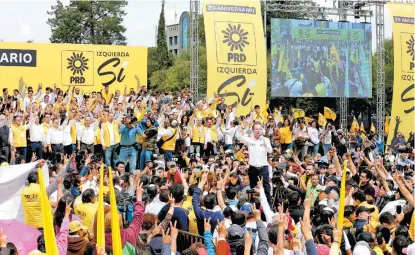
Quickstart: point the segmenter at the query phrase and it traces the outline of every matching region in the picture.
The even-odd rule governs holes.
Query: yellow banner
[[[147,84],[147,47],[142,47],[99,45],[65,44],[39,43],[0,43],[0,70],[2,87],[4,86],[10,90],[18,88],[20,77],[23,77],[26,84],[32,86],[36,89],[38,84],[42,83],[44,87],[51,87],[55,84],[60,88],[70,85],[81,86],[84,92],[99,91],[105,86],[109,86],[111,92],[119,89],[123,92],[125,85],[129,88],[137,88],[136,74],[142,84]]]
[[[387,3],[388,9],[392,19],[392,26],[394,50],[394,81],[392,107],[392,111],[390,121],[388,140],[388,145],[391,145],[393,140],[396,136],[397,132],[402,132],[407,141],[409,137],[409,133],[415,129],[414,120],[415,122],[414,115],[415,104],[414,100],[415,86],[414,82],[415,80],[414,74],[415,70],[415,48],[414,29],[415,31],[414,20],[415,15],[414,11],[413,4],[395,3]]]
[[[207,93],[209,98],[215,94],[225,97],[225,104],[232,105],[238,107],[238,114],[247,114],[256,105],[264,106],[266,102],[266,89],[267,83],[266,54],[260,3],[259,0],[240,1],[222,0],[205,0],[203,3],[203,8],[206,39],[208,71],[208,80]]]

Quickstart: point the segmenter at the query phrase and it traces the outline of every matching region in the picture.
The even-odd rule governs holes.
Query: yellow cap
[[[82,229],[85,230],[89,229],[88,228],[80,223],[79,221],[71,221],[69,225],[69,231],[70,233],[74,233]]]

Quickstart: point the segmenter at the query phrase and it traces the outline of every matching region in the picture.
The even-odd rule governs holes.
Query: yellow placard
[[[389,127],[388,145],[393,144],[393,140],[398,132],[402,132],[406,140],[408,140],[410,132],[414,132],[415,126],[414,121],[414,114],[415,104],[414,100],[415,86],[414,82],[415,80],[414,74],[415,70],[415,37],[414,32],[415,28],[414,21],[415,14],[413,4],[395,3],[387,3],[388,10],[392,19],[392,27],[394,47],[394,84],[393,91],[392,110]]]
[[[120,89],[122,93],[126,84],[128,88],[137,88],[137,83],[135,75],[139,78],[141,85],[145,85],[147,81],[147,47],[141,47],[104,45],[61,44],[44,43],[0,43],[0,75],[2,79],[2,85],[10,89],[17,89],[19,84],[20,77],[23,77],[25,83],[29,86],[33,86],[35,90],[40,82],[44,87],[53,87],[54,84],[61,88],[65,88],[69,85],[74,85],[81,88],[86,92],[99,91],[105,86],[109,86],[111,92]]]
[[[207,53],[208,75],[208,80],[207,93],[209,98],[215,94],[217,94],[225,98],[225,103],[233,106],[237,106],[238,110],[238,114],[248,114],[256,104],[264,107],[266,100],[267,73],[266,66],[266,54],[260,3],[258,0],[241,1],[221,0],[204,0],[203,7]]]

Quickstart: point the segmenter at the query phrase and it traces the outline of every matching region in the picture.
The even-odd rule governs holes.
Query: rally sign
[[[415,90],[414,77],[415,67],[414,63],[415,55],[415,43],[414,34],[415,26],[414,17],[415,15],[413,5],[400,3],[387,3],[389,12],[392,18],[392,22],[394,49],[394,81],[392,107],[392,111],[389,128],[388,145],[391,145],[398,132],[402,132],[406,140],[408,140],[411,132],[414,132],[415,128],[414,121],[414,111],[415,107],[414,96]]]
[[[103,86],[109,86],[111,90],[123,88],[126,84],[128,88],[136,88],[136,76],[143,82],[147,81],[147,48],[143,47],[100,45],[29,43],[0,43],[0,71],[3,86],[12,89],[18,88],[19,80],[22,76],[27,85],[35,86],[39,83],[52,87],[54,83],[59,87],[63,87],[73,85],[83,87],[84,91],[96,91],[101,90]]]
[[[207,0],[203,2],[207,52],[208,78],[207,94],[209,98],[215,94],[225,98],[225,103],[234,106],[238,105],[238,114],[244,114],[248,113],[253,105],[265,105],[266,99],[266,54],[260,4],[258,0],[251,1]]]

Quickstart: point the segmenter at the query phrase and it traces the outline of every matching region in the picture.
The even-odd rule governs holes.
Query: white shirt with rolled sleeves
[[[241,136],[239,132],[239,130],[236,134],[238,140],[242,142],[248,147],[249,157],[249,164],[250,166],[259,167],[267,166],[268,165],[267,154],[272,152],[272,147],[269,139],[265,137],[261,136],[260,136],[258,140],[253,137]]]
[[[61,128],[56,129],[52,127],[50,127],[48,131],[47,140],[46,138],[47,144],[52,144],[50,145],[57,144],[63,144],[64,137],[64,134]]]

